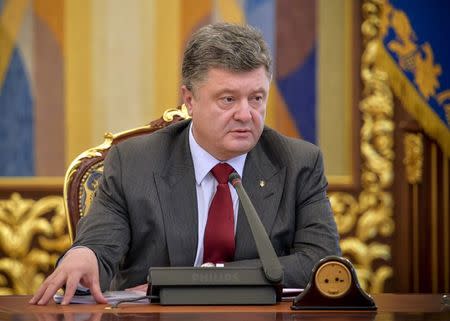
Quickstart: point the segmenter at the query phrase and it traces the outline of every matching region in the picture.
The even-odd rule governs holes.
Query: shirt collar
[[[214,166],[221,162],[214,157],[210,154],[197,143],[193,135],[192,130],[192,121],[189,130],[189,143],[192,157],[193,161],[196,183],[199,185]],[[243,170],[245,163],[247,153],[243,154],[228,160],[225,162],[233,167],[238,174],[242,177]]]

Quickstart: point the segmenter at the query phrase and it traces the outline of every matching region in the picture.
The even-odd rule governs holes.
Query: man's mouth
[[[233,129],[235,130],[231,130],[231,132],[238,133],[244,133],[251,132],[250,129]]]
[[[230,134],[235,138],[238,139],[248,139],[252,134],[252,132],[248,129],[236,129],[231,131],[230,130]]]

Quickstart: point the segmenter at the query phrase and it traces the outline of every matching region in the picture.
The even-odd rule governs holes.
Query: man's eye
[[[230,103],[234,102],[234,98],[230,96],[226,96],[228,97],[224,97],[220,99],[225,103]]]
[[[256,103],[260,103],[263,102],[263,96],[253,96],[251,100]]]

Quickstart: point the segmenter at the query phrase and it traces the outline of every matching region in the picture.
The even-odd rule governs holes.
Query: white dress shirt
[[[196,184],[196,189],[198,209],[198,240],[197,251],[194,266],[200,266],[203,262],[203,258],[204,246],[203,242],[205,229],[207,221],[209,208],[216,190],[218,183],[210,171],[216,165],[221,162],[215,158],[205,150],[196,142],[192,132],[192,123],[189,129],[189,142],[194,168]],[[236,172],[242,177],[243,170],[247,154],[241,155],[226,161],[229,165],[233,167]],[[239,198],[233,186],[229,183],[233,205],[234,215],[234,226],[236,232],[236,227],[239,205]]]

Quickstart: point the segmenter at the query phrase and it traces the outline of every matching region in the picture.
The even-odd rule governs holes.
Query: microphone
[[[283,270],[278,258],[261,221],[258,216],[256,211],[242,184],[241,178],[237,172],[232,172],[229,177],[229,181],[235,189],[237,193],[247,218],[260,257],[265,275],[269,281],[274,283],[281,282],[283,278]]]
[[[158,267],[151,267],[149,271],[147,296],[152,297],[151,301],[163,305],[263,305],[274,304],[281,301],[283,272],[280,262],[252,203],[242,185],[239,175],[235,172],[229,175],[229,181],[237,192],[252,233],[262,265],[262,267]]]

